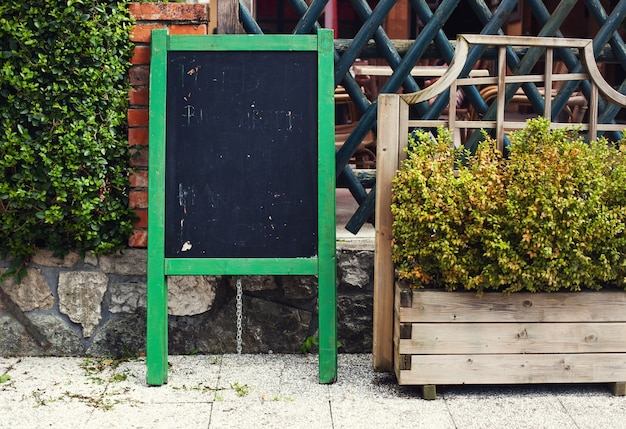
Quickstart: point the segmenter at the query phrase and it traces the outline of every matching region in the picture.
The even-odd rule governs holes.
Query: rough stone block
[[[339,251],[337,258],[337,276],[340,287],[346,287],[351,289],[370,290],[373,288],[373,268],[374,256],[373,252],[367,251]]]
[[[310,312],[293,308],[269,301],[243,296],[242,345],[243,353],[267,353],[271,351],[279,353],[299,353],[301,345],[308,335],[312,317]],[[222,308],[217,316],[204,323],[198,334],[197,349],[203,353],[232,353],[236,351],[236,318],[235,299]]]
[[[103,272],[108,274],[131,275],[146,275],[147,251],[142,249],[127,249],[122,252],[112,255],[100,256],[100,267]]]
[[[168,283],[168,314],[178,316],[188,316],[203,313],[211,309],[215,300],[217,287],[220,277],[210,276],[170,276],[167,281]]]
[[[253,275],[249,276],[241,276],[242,288],[243,291],[259,291],[276,290],[278,287],[275,280],[274,276],[268,276]],[[237,276],[233,276],[229,278],[229,283],[232,288],[236,289]]]
[[[59,274],[58,294],[59,298],[59,310],[70,318],[74,322],[80,324],[83,328],[83,336],[87,338],[91,336],[99,324],[102,317],[101,312],[101,305],[108,283],[108,277],[100,272],[80,271],[74,271],[72,272],[63,272]]]
[[[75,266],[81,260],[80,255],[75,252],[71,252],[66,255],[62,258],[55,257],[51,251],[44,249],[37,252],[32,258],[31,262],[38,265],[50,267],[59,267],[70,268]]]
[[[316,276],[281,276],[280,281],[282,285],[285,298],[297,300],[310,299],[317,297],[318,283]]]
[[[88,355],[101,356],[114,356],[118,357],[127,356],[138,356],[141,352],[145,351],[146,327],[146,322],[145,315],[122,315],[107,321],[94,337],[93,341],[87,350]]]
[[[348,353],[361,353],[372,348],[373,302],[372,296],[368,294],[360,294],[358,295],[339,295],[337,303],[338,329],[338,338],[342,345],[341,352]]]
[[[146,283],[136,282],[126,282],[124,283],[112,283],[109,288],[111,297],[111,302],[109,310],[112,313],[135,313],[139,308],[146,309]]]
[[[46,355],[59,356],[74,356],[84,354],[84,349],[76,332],[69,327],[61,318],[51,315],[29,315],[29,318],[34,325],[37,326],[42,335],[50,341],[52,345],[50,349],[44,350],[32,339],[22,325],[11,316],[0,316],[0,329],[2,333],[2,341],[0,341],[0,356],[9,356],[13,355],[30,356],[42,356]]]
[[[54,303],[54,298],[48,284],[38,268],[27,268],[27,275],[20,284],[16,283],[13,277],[7,278],[2,284],[3,289],[19,307],[23,311],[29,311],[37,309],[49,309],[53,307]],[[0,302],[0,309],[5,309],[1,300]],[[0,270],[1,273],[7,270]]]

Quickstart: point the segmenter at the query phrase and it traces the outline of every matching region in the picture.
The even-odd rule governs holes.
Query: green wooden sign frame
[[[331,383],[337,378],[336,254],[334,114],[333,55],[333,33],[329,30],[319,30],[317,35],[169,35],[166,30],[153,30],[151,45],[149,144],[149,214],[147,289],[147,384],[160,385],[168,381],[168,306],[167,275],[314,275],[318,277],[319,339],[319,379],[321,383]],[[317,51],[318,77],[317,93],[318,105],[318,161],[317,181],[318,203],[317,226],[318,253],[315,257],[281,258],[165,258],[165,207],[166,127],[167,55],[170,51]]]

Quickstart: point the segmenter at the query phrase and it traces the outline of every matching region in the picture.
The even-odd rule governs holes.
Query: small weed
[[[317,336],[312,335],[312,336],[307,337],[303,343],[301,344],[300,349],[301,353],[305,354],[313,352],[319,347],[319,340]],[[337,348],[341,348],[342,347],[342,343],[338,341],[337,342]]]
[[[176,390],[191,391],[212,392],[216,392],[216,401],[222,401],[223,399],[222,392],[226,390],[231,390],[235,391],[238,397],[243,397],[248,395],[250,391],[250,387],[246,384],[242,385],[237,382],[230,384],[230,389],[228,388],[213,387],[199,383],[194,386],[188,386],[184,384],[180,386],[172,386],[172,389]]]
[[[242,397],[247,396],[250,390],[247,384],[241,385],[239,383],[235,382],[236,383],[231,384],[231,388],[235,390],[237,396]]]
[[[199,383],[198,385],[194,386],[188,386],[184,384],[182,386],[178,386],[171,387],[175,390],[194,391],[213,391],[220,390],[217,388],[213,388],[209,386]]]
[[[114,405],[121,402],[117,400],[112,400],[108,398],[99,397],[95,397],[79,394],[69,392],[65,392],[65,397],[68,398],[77,400],[89,406],[107,411],[113,409]]]
[[[113,382],[119,382],[126,381],[128,377],[129,376],[125,373],[116,373],[112,375],[109,380]]]
[[[35,408],[37,408],[41,406],[44,406],[51,402],[52,402],[56,401],[52,399],[48,399],[44,398],[44,391],[39,389],[37,389],[31,392],[31,396],[35,399],[36,405],[35,403]]]
[[[119,365],[130,360],[127,358],[116,359],[107,357],[99,358],[90,358],[85,359],[80,365],[88,379],[95,384],[100,385],[112,382],[121,382],[127,380],[128,376],[128,369],[120,373],[115,372]],[[105,372],[107,373],[114,372],[110,376],[106,376]]]
[[[267,395],[262,395],[261,398],[264,401],[281,402],[279,401],[292,402],[295,400],[293,398],[289,397],[281,397],[281,396],[277,394],[271,397]]]
[[[0,384],[6,383],[7,382],[11,380],[11,376],[8,374],[4,374],[0,376]]]
[[[88,376],[93,374],[100,373],[107,369],[116,369],[121,363],[127,361],[124,359],[115,359],[107,357],[97,358],[93,358],[87,357],[80,366],[81,366]]]

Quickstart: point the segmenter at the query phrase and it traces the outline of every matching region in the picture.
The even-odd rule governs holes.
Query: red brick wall
[[[135,171],[131,177],[130,204],[140,219],[135,224],[135,229],[129,240],[129,247],[147,247],[147,206],[148,198],[147,194],[148,178],[148,120],[150,44],[150,32],[154,29],[168,28],[170,34],[207,34],[209,27],[209,6],[204,4],[160,3],[132,3],[129,8],[137,23],[131,32],[131,40],[136,44],[134,54],[131,60],[132,66],[129,73],[131,88],[129,96],[130,102],[128,113],[129,130],[128,139],[131,150],[136,156],[131,160]]]

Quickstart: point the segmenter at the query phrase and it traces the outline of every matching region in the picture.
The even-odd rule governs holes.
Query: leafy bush
[[[1,2],[0,10],[0,256],[12,256],[20,263],[29,259],[39,247],[46,247],[60,257],[70,250],[107,252],[124,246],[132,229],[132,213],[128,207],[129,150],[126,137],[127,122],[128,84],[127,78],[132,46],[128,33],[132,23],[126,0],[32,0],[27,2]]]
[[[527,128],[511,134],[510,157],[505,160],[495,148],[495,141],[486,135],[475,155],[453,149],[450,135],[441,129],[437,140],[420,130],[411,139],[412,149],[394,181],[392,211],[394,218],[393,258],[400,278],[408,279],[417,287],[438,287],[450,290],[496,290],[508,293],[518,291],[596,290],[606,286],[624,287],[626,283],[626,161],[625,137],[620,143],[621,147],[612,147],[604,139],[587,144],[572,130],[549,130],[549,120],[540,118],[529,121]]]

